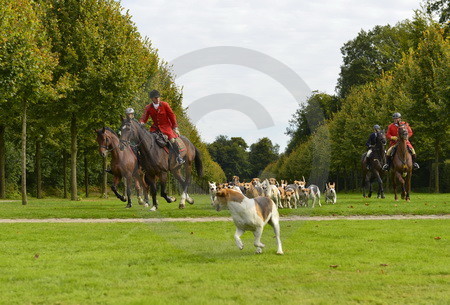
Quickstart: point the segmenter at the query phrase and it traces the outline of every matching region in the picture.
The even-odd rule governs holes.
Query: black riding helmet
[[[156,98],[160,97],[160,95],[159,91],[155,90],[152,90],[149,94],[150,98]]]

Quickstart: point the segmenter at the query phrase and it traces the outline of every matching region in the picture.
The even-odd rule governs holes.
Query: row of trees
[[[323,186],[327,178],[338,182],[341,188],[353,189],[359,186],[361,181],[360,168],[361,155],[365,150],[365,143],[375,123],[387,127],[393,112],[400,112],[405,120],[409,122],[415,133],[412,141],[416,149],[422,168],[414,174],[415,187],[429,187],[436,192],[450,190],[449,180],[449,165],[447,159],[450,155],[449,127],[450,121],[450,46],[448,34],[448,22],[438,23],[418,12],[413,20],[401,22],[395,26],[378,26],[369,32],[361,31],[356,38],[346,43],[341,50],[344,58],[337,87],[337,97],[315,91],[305,105],[301,107],[294,116],[287,132],[292,136],[286,153],[276,162],[266,167],[263,175],[291,179],[296,179],[304,175],[312,182]],[[317,116],[317,109],[321,110],[321,116]]]
[[[154,88],[160,89],[165,100],[171,104],[179,119],[181,132],[188,136],[202,152],[205,165],[206,179],[218,179],[224,177],[223,171],[210,157],[195,128],[189,121],[181,106],[182,98],[181,90],[177,87],[166,63],[161,60],[149,40],[141,37],[129,14],[125,13],[118,2],[111,0],[44,0],[40,1],[24,0],[10,1],[0,0],[0,182],[0,199],[13,194],[18,190],[15,186],[21,181],[22,204],[27,204],[27,182],[35,186],[37,198],[43,196],[42,185],[51,186],[46,189],[62,187],[67,195],[67,164],[70,160],[70,192],[72,201],[77,199],[79,179],[84,177],[87,194],[90,185],[107,180],[102,170],[106,165],[106,160],[102,161],[98,155],[93,130],[105,126],[118,127],[125,108],[131,106],[140,111],[148,101],[147,92]],[[26,177],[29,171],[35,174],[31,177]],[[79,173],[80,168],[84,168],[84,173]],[[79,162],[81,152],[83,163]],[[106,191],[104,182],[102,192]],[[23,166],[18,166],[18,159]]]
[[[241,181],[248,180],[255,177],[259,177],[261,173],[268,164],[277,160],[279,155],[279,146],[275,144],[275,146],[270,139],[266,137],[260,139],[249,146],[242,137],[232,137],[230,138],[224,135],[219,135],[212,143],[207,146],[208,150],[212,157],[221,167],[225,173],[227,180],[231,181],[232,176],[236,175],[240,177]],[[222,182],[226,179],[221,180],[214,180],[217,182]]]

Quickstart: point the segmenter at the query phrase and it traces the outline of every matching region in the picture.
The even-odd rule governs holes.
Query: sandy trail
[[[227,222],[233,220],[229,217],[207,217],[191,218],[187,217],[185,218],[139,218],[117,219],[105,219],[107,218],[95,219],[67,218],[30,219],[0,219],[0,223],[151,223],[174,222]],[[450,219],[450,214],[444,215],[376,215],[332,216],[293,216],[281,217],[279,221],[321,221],[344,220],[406,220],[411,219],[415,220],[422,219]]]

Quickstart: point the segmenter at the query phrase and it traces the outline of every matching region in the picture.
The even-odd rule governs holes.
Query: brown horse
[[[130,147],[124,150],[119,150],[119,138],[113,130],[107,127],[102,127],[104,128],[95,131],[97,134],[97,141],[99,145],[99,151],[102,157],[106,157],[109,151],[111,154],[111,172],[114,176],[111,188],[115,195],[125,203],[128,198],[127,208],[132,207],[131,194],[131,186],[134,179],[139,204],[144,204],[141,195],[143,189],[145,199],[148,204],[148,188],[143,179],[143,174],[139,169],[137,159],[135,154]],[[125,177],[126,185],[127,199],[125,197],[118,193],[117,188],[118,185],[121,181]]]
[[[386,161],[386,155],[385,151],[386,139],[384,131],[379,130],[376,134],[375,146],[372,149],[372,154],[370,158],[366,158],[367,153],[363,154],[361,163],[363,174],[363,194],[364,198],[371,197],[372,193],[372,183],[375,179],[378,183],[378,189],[377,198],[385,198],[383,186],[383,182],[382,178],[384,174],[382,168]],[[368,194],[366,197],[366,189],[368,189]],[[369,169],[367,169],[367,165],[369,165]]]
[[[402,188],[401,198],[409,201],[410,199],[411,180],[412,168],[412,157],[408,150],[407,146],[408,136],[408,130],[404,127],[400,127],[398,130],[398,136],[397,149],[395,154],[393,157],[393,165],[392,178],[395,200],[398,201],[397,192],[397,185],[400,185]]]
[[[192,176],[192,165],[194,161],[196,169],[199,176],[203,176],[203,168],[200,153],[196,147],[185,137],[180,136],[186,148],[182,155],[184,160],[185,178],[182,177],[181,170],[181,166],[177,163],[175,154],[169,153],[164,149],[160,147],[157,142],[157,135],[148,131],[135,120],[123,119],[122,123],[120,141],[120,149],[125,149],[132,145],[136,147],[139,152],[140,164],[145,174],[145,179],[149,186],[153,204],[151,210],[154,211],[159,207],[156,198],[156,178],[160,178],[161,190],[161,196],[169,203],[175,201],[176,199],[167,195],[166,190],[166,184],[169,170],[181,185],[181,198],[179,206],[180,209],[184,208],[186,201],[192,205],[194,201],[187,192],[188,186],[190,185]]]

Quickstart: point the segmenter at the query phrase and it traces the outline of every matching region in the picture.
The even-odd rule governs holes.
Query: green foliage
[[[255,143],[250,146],[249,156],[250,168],[251,177],[259,177],[262,171],[268,164],[277,160],[279,147],[278,145],[273,145],[272,141],[269,138],[265,137],[260,139]]]
[[[347,96],[352,87],[374,81],[380,77],[382,73],[392,70],[395,66],[402,58],[402,54],[412,48],[416,47],[421,36],[427,25],[425,19],[419,15],[412,21],[407,20],[399,23],[393,27],[389,25],[383,26],[376,26],[368,32],[361,30],[356,38],[345,43],[341,50],[343,57],[343,63],[338,81],[337,88],[339,97],[343,98]]]
[[[220,165],[228,179],[235,175],[239,176],[242,179],[248,179],[251,177],[249,157],[246,150],[248,146],[246,142],[241,137],[232,137],[231,139],[223,135],[219,135],[214,142],[208,145],[208,150],[214,161]]]

